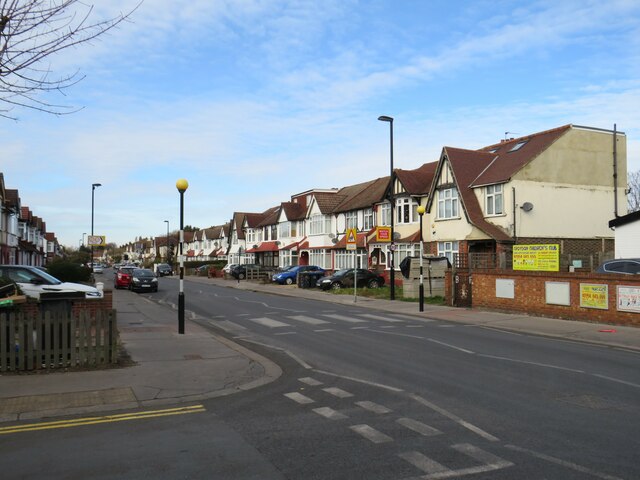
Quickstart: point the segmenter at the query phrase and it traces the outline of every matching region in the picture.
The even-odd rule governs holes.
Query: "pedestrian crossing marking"
[[[288,327],[292,326],[291,325],[272,319],[266,317],[263,317],[259,318],[251,318],[250,320],[255,323],[271,328]]]
[[[322,389],[322,390],[336,397],[341,398],[346,398],[353,397],[353,394],[350,393],[346,391],[336,387],[330,387]]]
[[[394,323],[403,322],[403,320],[398,319],[391,317],[372,314],[359,314],[360,317],[370,318],[371,319]]]
[[[382,405],[369,401],[359,401],[354,403],[366,410],[370,411],[374,413],[381,414],[390,413],[392,410]]]
[[[292,393],[288,393],[284,394],[284,396],[300,404],[308,404],[316,402],[312,399],[308,397],[297,392],[290,392]]]
[[[315,386],[322,385],[322,382],[319,381],[311,377],[305,377],[297,379],[301,382],[311,386]]]
[[[319,408],[312,409],[314,412],[328,419],[333,420],[339,420],[348,418],[349,417],[329,407],[321,407]]]
[[[364,424],[359,425],[355,425],[348,427],[353,431],[357,433],[366,439],[376,444],[392,442],[393,440],[392,438],[368,425]]]
[[[437,435],[442,434],[442,432],[434,428],[419,421],[408,418],[400,418],[395,421],[399,424],[411,430],[424,436],[433,436]]]
[[[322,314],[322,316],[328,317],[334,319],[344,321],[350,323],[364,323],[368,321],[366,320],[358,319],[337,314]]]
[[[313,325],[328,324],[326,323],[330,323],[327,321],[315,318],[302,315],[297,315],[299,316],[289,316],[286,318],[301,322]]]

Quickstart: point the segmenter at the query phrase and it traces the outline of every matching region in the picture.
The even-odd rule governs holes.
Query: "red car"
[[[123,288],[128,289],[132,281],[132,274],[135,267],[122,267],[115,272],[114,285],[115,289]]]

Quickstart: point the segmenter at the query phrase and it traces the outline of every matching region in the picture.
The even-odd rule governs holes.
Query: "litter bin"
[[[298,272],[297,277],[297,286],[300,288],[310,288],[310,273],[308,272]]]

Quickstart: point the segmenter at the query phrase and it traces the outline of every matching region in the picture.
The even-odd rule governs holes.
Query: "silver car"
[[[34,266],[16,265],[0,265],[0,276],[8,278],[17,284],[26,296],[38,299],[42,293],[59,293],[80,292],[84,293],[86,299],[98,299],[103,298],[103,292],[92,286],[82,284],[67,282],[63,282],[44,271]]]

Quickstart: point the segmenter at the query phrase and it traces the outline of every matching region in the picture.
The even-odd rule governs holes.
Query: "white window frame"
[[[438,190],[438,219],[450,219],[459,218],[459,195],[456,188],[450,188],[446,189]]]
[[[357,229],[357,211],[351,211],[345,213],[345,221],[346,229]]]
[[[331,233],[331,218],[325,215],[319,214],[311,216],[310,221],[310,231],[309,235],[318,235],[327,234]]]
[[[447,257],[450,263],[453,264],[453,255],[459,253],[459,241],[438,241],[438,256],[443,256]]]
[[[309,264],[318,266],[325,269],[331,269],[332,267],[331,263],[332,259],[331,250],[325,249],[310,249],[309,252]]]
[[[485,188],[486,194],[486,212],[487,216],[495,216],[504,214],[504,200],[503,187],[502,183],[497,185],[489,185]]]
[[[287,238],[291,237],[291,222],[287,221],[288,222],[281,222],[278,226],[279,230],[278,235],[279,238]]]
[[[382,203],[379,208],[379,213],[378,226],[391,226],[391,207],[390,203]]]
[[[373,227],[373,208],[369,208],[364,210],[363,215],[363,229],[366,231],[371,230]]]
[[[415,199],[408,197],[401,198],[396,198],[396,223],[400,225],[401,224],[412,224],[417,222],[418,215],[417,212],[418,203]]]
[[[345,249],[335,251],[335,270],[350,268],[356,268],[354,264],[356,260],[359,260],[360,268],[367,268],[367,253],[365,249],[357,249],[355,256],[353,251],[348,251]]]

